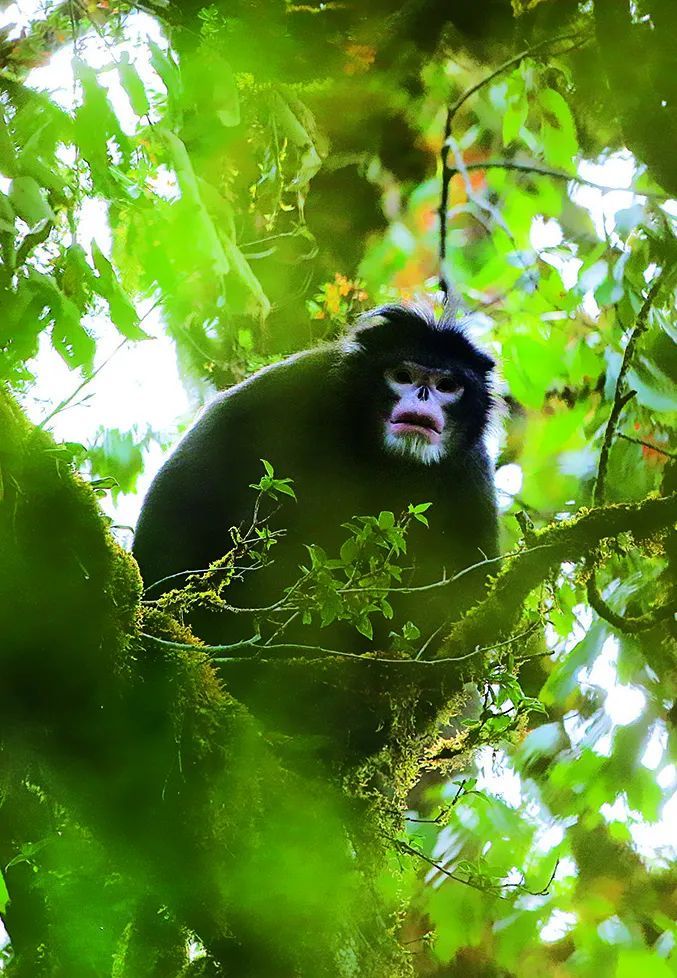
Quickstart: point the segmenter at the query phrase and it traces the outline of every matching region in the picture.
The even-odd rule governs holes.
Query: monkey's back
[[[263,473],[262,458],[272,463],[279,477],[290,477],[310,456],[311,421],[321,423],[315,391],[328,389],[334,357],[330,348],[294,356],[261,371],[216,397],[186,434],[155,477],[143,504],[132,547],[147,588],[162,578],[186,570],[204,568],[231,548],[229,528],[251,519],[256,495],[250,484],[258,482]],[[155,596],[167,587],[153,591]]]

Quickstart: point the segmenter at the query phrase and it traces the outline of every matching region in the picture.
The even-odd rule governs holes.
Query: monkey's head
[[[390,454],[397,454],[424,464],[433,464],[456,452],[466,450],[481,438],[487,426],[493,403],[490,376],[495,364],[491,357],[474,345],[458,322],[447,312],[437,321],[430,307],[384,306],[362,316],[349,338],[348,357],[351,361],[351,371],[359,377],[363,410],[376,425],[381,446]]]

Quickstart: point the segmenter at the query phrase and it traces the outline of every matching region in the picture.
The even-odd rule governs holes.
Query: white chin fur
[[[386,430],[384,437],[384,447],[390,453],[410,458],[425,465],[430,465],[438,462],[445,456],[445,447],[443,443],[432,444],[424,437],[413,435],[401,435],[397,436]]]

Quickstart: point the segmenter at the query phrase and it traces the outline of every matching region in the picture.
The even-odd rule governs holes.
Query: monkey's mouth
[[[436,419],[427,414],[412,412],[403,412],[392,417],[387,421],[387,429],[389,433],[396,437],[414,436],[424,438],[431,444],[438,444],[441,439],[441,429]]]

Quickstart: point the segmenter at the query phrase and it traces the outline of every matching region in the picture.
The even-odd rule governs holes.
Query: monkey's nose
[[[418,399],[425,402],[429,399],[429,390],[426,386],[422,386],[417,393]]]

